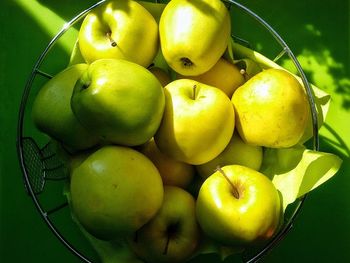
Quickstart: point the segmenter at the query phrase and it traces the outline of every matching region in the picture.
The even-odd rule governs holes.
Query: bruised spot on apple
[[[198,221],[201,227],[206,234],[215,240],[225,245],[244,246],[254,245],[267,240],[273,236],[277,231],[282,218],[281,213],[282,208],[280,196],[277,190],[271,181],[265,175],[250,168],[238,165],[230,165],[220,168],[205,180],[200,189],[196,205],[196,213]]]

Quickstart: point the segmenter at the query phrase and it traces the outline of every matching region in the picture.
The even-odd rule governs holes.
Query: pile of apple
[[[303,136],[309,116],[307,96],[298,81],[286,70],[268,69],[249,77],[240,67],[224,58],[231,37],[231,18],[226,6],[219,0],[172,0],[167,4],[154,4],[129,0],[111,0],[88,12],[81,25],[77,43],[83,60],[64,69],[47,82],[37,94],[32,110],[35,126],[60,144],[60,154],[66,158],[70,173],[70,203],[73,214],[85,230],[99,240],[126,240],[135,255],[146,262],[184,262],[195,254],[202,240],[207,238],[225,246],[243,248],[256,245],[269,239],[278,231],[283,215],[280,196],[270,179],[260,172],[264,148],[281,148],[296,145]],[[156,67],[159,59],[163,60],[164,68]]]

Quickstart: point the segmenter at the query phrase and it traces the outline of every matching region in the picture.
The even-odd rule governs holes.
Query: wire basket
[[[72,220],[68,203],[62,192],[68,179],[68,173],[64,164],[58,156],[54,145],[50,139],[35,128],[30,115],[32,104],[36,94],[42,85],[56,73],[66,67],[65,61],[60,58],[60,51],[57,47],[57,43],[73,28],[78,26],[88,12],[107,1],[103,0],[81,12],[67,23],[63,27],[53,38],[41,54],[35,64],[24,88],[19,113],[17,136],[17,148],[20,164],[23,174],[24,185],[28,194],[32,199],[38,211],[55,236],[74,254],[84,262],[91,263],[100,261],[92,250],[88,242]],[[313,150],[319,151],[318,122],[316,108],[312,91],[300,64],[288,46],[275,30],[260,17],[249,9],[233,0],[224,0],[231,12],[238,12],[259,25],[267,33],[271,35],[281,51],[271,60],[276,61],[284,56],[288,56],[292,61],[298,72],[308,96],[311,111],[313,130],[312,146]],[[261,247],[246,250],[241,255],[242,262],[256,262],[265,255],[286,236],[292,227],[297,215],[300,211],[305,200],[306,194],[288,207],[284,217],[284,223],[280,230],[274,237]],[[249,42],[234,34],[233,38],[244,45],[249,45]]]

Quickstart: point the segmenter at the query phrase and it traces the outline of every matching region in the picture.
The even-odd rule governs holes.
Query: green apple
[[[157,145],[161,151],[175,159],[191,164],[197,165],[208,162],[220,154],[225,148],[229,142],[233,133],[235,123],[233,106],[226,94],[218,88],[212,87],[190,79],[179,79],[170,83],[164,88],[165,94],[165,110],[162,122],[154,138]]]
[[[90,155],[72,170],[70,187],[72,211],[83,227],[92,235],[97,238],[104,240],[109,240],[124,237],[133,233],[149,221],[157,213],[161,206],[163,201],[163,186],[161,178],[157,169],[149,159],[137,151],[131,148],[123,146],[109,145],[101,148]]]
[[[251,78],[234,92],[232,99],[236,115],[237,129],[242,139],[249,144],[257,145],[274,148],[289,147],[293,146],[299,142],[304,133],[309,115],[309,105],[306,93],[301,85],[295,77],[287,71],[279,69],[267,69],[257,74]]]
[[[152,139],[141,148],[141,152],[145,155],[152,161],[159,171],[163,181],[163,185],[172,185],[184,188],[188,186],[191,182],[195,173],[195,169],[192,165],[176,160],[166,155],[159,150],[153,139]]]
[[[224,53],[227,48],[230,36],[231,26],[230,15],[224,3],[220,0],[171,0],[164,9],[159,22],[159,33],[162,52],[169,66],[178,73],[185,76],[192,76],[202,74],[212,68]]]
[[[195,199],[189,193],[182,189],[174,186],[164,186],[164,200],[162,206],[156,215],[145,225],[137,231],[129,240],[130,245],[136,255],[147,262],[169,262],[174,263],[179,262],[183,262],[193,254],[199,241],[199,228],[196,220],[195,211]]]
[[[105,58],[125,59],[136,63],[146,67],[150,65],[158,50],[159,45],[158,36],[158,26],[153,16],[141,5],[135,1],[129,0],[111,0],[90,11],[84,19],[80,28],[78,37],[80,50],[82,55],[88,64],[98,59]]]
[[[210,161],[201,165],[195,167],[200,175],[204,178],[209,177],[215,171],[218,166],[222,167],[227,165],[236,164],[249,167],[257,171],[260,169],[262,163],[263,155],[263,150],[261,146],[250,145],[245,143],[240,137],[238,133],[235,131],[229,143],[223,152],[220,153],[217,157]]]
[[[277,231],[281,217],[281,202],[279,194],[272,182],[263,174],[250,168],[238,165],[229,165],[218,169],[217,171],[207,178],[200,189],[196,204],[196,216],[201,227],[206,234],[224,245],[235,246],[248,246],[258,244],[271,238]]]
[[[38,129],[52,138],[64,144],[67,149],[72,152],[89,148],[97,144],[99,140],[99,138],[84,127],[82,126],[73,113],[70,104],[71,98],[76,81],[80,78],[83,73],[87,69],[88,65],[84,64],[76,64],[65,69],[57,74],[45,83],[36,96],[33,103],[32,116],[34,123]]]
[[[145,68],[135,63],[120,59],[100,59],[90,64],[88,68],[76,84],[72,97],[71,104],[73,111],[78,119],[84,126],[93,131],[107,141],[117,144],[132,146],[142,144],[150,140],[155,133],[159,126],[163,115],[165,101],[163,88],[155,76]]]

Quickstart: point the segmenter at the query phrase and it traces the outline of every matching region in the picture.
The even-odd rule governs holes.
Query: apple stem
[[[230,180],[225,173],[221,168],[219,165],[216,169],[216,171],[219,171],[224,177],[230,185],[231,185],[232,189],[233,196],[237,199],[241,198],[240,197],[240,195],[237,189]]]
[[[107,34],[106,35],[110,42],[112,47],[118,46],[117,45],[117,44],[113,38],[112,40],[111,33],[112,32],[107,32]]]
[[[196,98],[196,91],[197,85],[193,85],[193,94],[192,99],[195,100]]]
[[[243,69],[240,69],[240,74],[243,75],[244,79],[247,80],[249,79],[249,77],[245,69],[241,68]]]
[[[170,239],[170,234],[169,236],[168,234],[166,243],[163,253],[163,255],[166,255],[168,252],[169,245]]]

